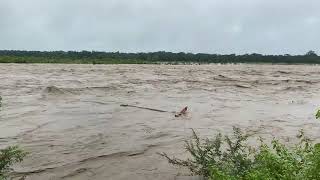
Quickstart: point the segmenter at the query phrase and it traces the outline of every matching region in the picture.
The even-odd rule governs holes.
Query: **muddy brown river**
[[[219,132],[228,134],[232,132],[232,126],[237,126],[255,135],[268,138],[274,136],[288,142],[293,141],[299,129],[303,128],[308,136],[315,140],[320,139],[320,121],[316,121],[314,117],[315,110],[320,106],[320,66],[308,65],[149,65],[67,65],[45,64],[0,64],[0,94],[3,99],[3,106],[0,113],[0,148],[17,144],[30,153],[24,161],[14,167],[14,177],[26,176],[29,180],[61,179],[136,180],[174,180],[177,175],[188,174],[186,170],[169,165],[166,159],[159,156],[156,152],[167,152],[170,156],[185,157],[183,140],[190,138],[192,128],[204,138]],[[132,107],[120,107],[121,103],[163,110],[169,112],[159,112]],[[180,111],[185,106],[189,107],[187,115],[174,117],[174,111]]]

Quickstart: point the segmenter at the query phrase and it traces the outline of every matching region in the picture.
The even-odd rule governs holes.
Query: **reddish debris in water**
[[[187,111],[188,107],[187,106],[185,107],[177,114],[175,114],[175,117],[178,117],[182,115],[185,115]]]

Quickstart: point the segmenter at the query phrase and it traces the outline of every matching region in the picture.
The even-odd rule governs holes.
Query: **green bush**
[[[21,162],[26,155],[26,153],[16,146],[10,146],[10,147],[0,150],[0,180],[3,180],[8,178],[8,173],[9,173],[11,169],[10,168],[14,163]]]
[[[8,178],[8,173],[9,173],[11,169],[9,168],[15,163],[20,162],[24,159],[23,158],[28,154],[22,150],[17,146],[11,146],[0,150],[0,180],[4,180]],[[2,104],[2,98],[0,95],[0,108]]]
[[[239,128],[234,128],[234,132],[232,137],[226,136],[219,134],[212,139],[201,140],[193,130],[193,138],[186,142],[186,149],[191,155],[189,159],[185,160],[170,157],[165,153],[160,154],[169,160],[169,163],[176,165],[187,167],[193,175],[199,175],[214,180],[262,180],[266,179],[271,180],[285,179],[289,180],[314,179],[320,179],[320,144],[313,144],[309,139],[305,137],[303,132],[301,131],[298,137],[301,141],[293,147],[289,147],[278,140],[273,139],[270,146],[261,139],[260,140],[260,144],[256,149],[247,144],[247,140],[249,136],[242,133]]]

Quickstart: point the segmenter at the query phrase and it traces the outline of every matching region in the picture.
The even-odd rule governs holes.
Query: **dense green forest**
[[[283,55],[265,55],[253,53],[254,54],[245,54],[241,55],[231,54],[226,55],[198,53],[196,54],[179,52],[181,53],[176,53],[160,51],[161,52],[137,53],[105,52],[91,51],[30,51],[8,50],[0,50],[0,63],[77,63],[100,64],[144,64],[163,63],[174,64],[181,63],[185,64],[192,63],[277,63],[298,64],[302,64],[306,63],[311,64],[320,64],[320,57],[314,51],[310,51],[303,55],[291,55],[287,54]]]

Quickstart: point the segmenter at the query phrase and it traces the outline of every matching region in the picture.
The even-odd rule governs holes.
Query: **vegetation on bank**
[[[320,109],[319,109],[316,114],[315,117],[316,115],[316,119],[320,119]]]
[[[139,53],[131,53],[109,52],[87,51],[78,51],[80,52],[72,51],[53,51],[49,52],[43,51],[27,51],[5,50],[0,50],[0,63],[63,63],[86,64],[154,64],[163,63],[174,64],[205,63],[272,63],[301,64],[320,64],[320,57],[314,51],[310,51],[303,55],[291,55],[287,54],[283,55],[264,55],[255,53],[251,54],[238,55],[234,54],[223,55],[217,54],[211,54],[199,53],[195,54],[191,53],[176,53],[160,51],[161,52]]]
[[[25,152],[17,146],[10,146],[8,147],[0,150],[0,180],[3,180],[8,179],[11,169],[10,167],[15,163],[22,162],[25,156],[26,156],[26,152]]]
[[[0,180],[5,180],[9,178],[9,174],[11,170],[10,166],[11,167],[14,163],[22,162],[23,158],[28,154],[25,152],[17,146],[10,146],[4,149],[0,149]],[[0,108],[2,104],[2,98],[0,95]]]
[[[201,140],[193,130],[193,138],[190,140],[185,142],[187,151],[190,155],[191,158],[186,160],[170,157],[165,153],[161,153],[160,155],[168,159],[169,163],[180,166],[186,167],[195,175],[199,175],[209,179],[216,180],[278,180],[282,179],[287,180],[309,180],[320,179],[320,143],[312,143],[304,134],[301,130],[297,136],[300,142],[293,146],[287,145],[274,138],[270,143],[266,143],[260,137],[260,145],[256,147],[249,146],[247,142],[249,135],[244,134],[239,128],[234,128],[234,133],[232,137],[227,136],[223,136],[220,133],[212,139]],[[320,109],[315,116],[320,119]]]

